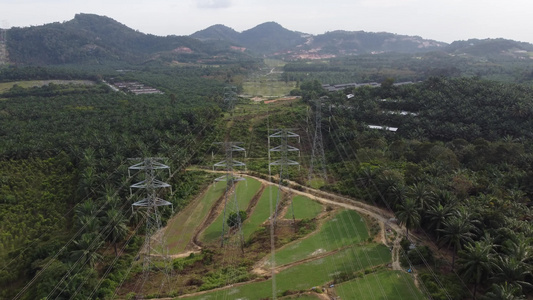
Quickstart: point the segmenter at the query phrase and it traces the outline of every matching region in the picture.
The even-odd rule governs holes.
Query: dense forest
[[[317,80],[324,84],[339,84],[357,82],[357,83],[376,82],[380,83],[388,78],[394,78],[395,82],[416,81],[426,80],[431,77],[459,77],[463,76],[510,82],[532,83],[533,77],[533,60],[508,53],[498,53],[488,52],[480,54],[464,53],[460,55],[451,55],[443,50],[424,53],[414,54],[394,53],[385,53],[377,55],[370,54],[340,57],[324,60],[291,62],[285,65],[282,79],[288,81],[308,81]]]
[[[328,129],[326,156],[335,184],[323,187],[344,194],[351,195],[395,212],[399,222],[405,226],[407,236],[413,231],[429,236],[439,247],[450,250],[451,264],[445,263],[435,270],[443,272],[438,277],[432,276],[430,269],[423,271],[421,277],[432,299],[459,299],[479,296],[481,290],[485,299],[522,299],[533,291],[533,212],[532,165],[533,161],[530,117],[533,91],[531,87],[470,78],[453,78],[435,77],[418,84],[395,86],[384,84],[379,88],[364,87],[333,93],[322,91],[319,83],[303,85],[304,100],[323,95],[329,97],[329,102],[323,104],[325,117],[321,128]],[[424,248],[410,249],[407,243],[403,260],[406,265],[420,265],[423,270],[434,261],[432,253]],[[396,132],[368,129],[367,124],[398,127]],[[347,99],[348,93],[355,96]]]
[[[60,290],[63,297],[87,298],[91,292],[95,292],[99,272],[93,269],[96,261],[102,258],[101,248],[107,241],[115,246],[124,239],[136,239],[132,231],[137,218],[127,209],[133,200],[126,192],[129,158],[152,156],[166,157],[175,175],[171,178],[176,191],[170,200],[178,209],[201,181],[195,180],[195,173],[182,173],[183,169],[204,152],[217,137],[217,123],[222,111],[220,107],[224,80],[242,69],[236,66],[225,70],[187,67],[149,72],[132,70],[121,72],[103,69],[78,76],[80,69],[14,68],[2,69],[2,77],[6,82],[10,79],[89,78],[105,78],[117,80],[136,80],[152,84],[165,91],[162,95],[136,95],[113,91],[98,79],[93,85],[55,84],[26,88],[15,85],[1,95],[0,108],[1,163],[0,182],[0,217],[1,221],[0,252],[2,265],[0,273],[1,297],[10,299],[37,273],[37,282],[28,290],[21,290],[24,299],[38,299],[52,295]],[[102,297],[113,292],[112,286],[121,280],[120,270],[110,259],[109,264],[114,266],[113,275],[96,294]],[[122,255],[119,264],[127,264],[133,257]],[[73,272],[77,275],[65,281],[66,276]],[[139,243],[128,243],[129,247],[139,247]]]

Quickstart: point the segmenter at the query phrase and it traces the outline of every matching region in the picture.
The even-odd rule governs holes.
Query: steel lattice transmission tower
[[[298,157],[300,154],[299,149],[295,147],[288,145],[288,138],[298,138],[298,143],[300,143],[300,136],[289,129],[281,129],[272,134],[268,135],[268,144],[269,150],[268,154],[269,160],[269,174],[271,177],[271,166],[279,166],[279,179],[278,192],[273,219],[275,223],[279,209],[282,186],[284,178],[288,178],[287,173],[289,166],[293,166],[297,165],[300,169],[300,164],[296,161],[289,159],[288,156],[289,152],[298,152]],[[281,140],[280,145],[270,149],[272,138],[280,138]],[[271,161],[271,152],[280,152],[281,158],[272,162]],[[289,196],[291,203],[292,216],[294,222],[294,211],[292,202],[292,198],[290,196],[290,187],[289,189]]]
[[[235,86],[228,86],[224,87],[224,104],[225,102],[227,109],[228,107],[228,111],[232,111],[235,105],[235,103],[238,99],[237,98],[237,87]]]
[[[323,143],[322,132],[322,103],[330,99],[326,96],[325,96],[315,100],[314,101],[315,110],[314,108],[315,118],[315,129],[313,141],[311,159],[309,173],[309,182],[313,177],[315,169],[320,169],[320,175],[323,179],[327,181],[327,177],[325,156]]]
[[[245,180],[245,178],[241,176],[237,176],[234,172],[235,167],[244,167],[246,171],[246,164],[242,162],[238,161],[233,158],[233,152],[244,152],[246,158],[246,150],[238,145],[243,143],[239,142],[223,142],[219,143],[215,143],[223,146],[225,153],[225,159],[213,165],[213,170],[218,167],[225,168],[226,174],[215,179],[215,181],[226,181],[226,189],[224,202],[223,219],[221,235],[221,247],[223,247],[226,233],[230,232],[232,228],[227,228],[230,226],[226,224],[228,216],[235,214],[237,219],[236,221],[237,225],[235,229],[240,245],[241,251],[243,251],[244,243],[244,239],[242,231],[242,220],[240,219],[239,208],[236,191],[235,190],[236,182]],[[229,198],[233,192],[233,199]]]
[[[143,268],[146,277],[149,270],[155,266],[152,259],[158,257],[164,261],[169,263],[168,256],[168,251],[165,247],[164,239],[162,234],[155,235],[161,228],[161,221],[159,207],[164,206],[172,206],[172,203],[162,199],[157,196],[157,190],[163,188],[172,188],[169,184],[156,179],[156,171],[167,169],[170,177],[170,167],[159,162],[162,158],[157,158],[152,157],[142,159],[142,162],[133,165],[128,168],[128,174],[131,178],[131,170],[137,170],[144,173],[144,180],[130,186],[130,194],[132,194],[132,189],[141,189],[145,190],[145,197],[142,199],[132,204],[132,208],[142,208],[146,209],[146,226],[145,241],[143,247],[144,251]],[[168,275],[169,266],[165,265],[164,271],[169,279],[169,273]],[[141,160],[139,159],[131,159],[134,160]]]

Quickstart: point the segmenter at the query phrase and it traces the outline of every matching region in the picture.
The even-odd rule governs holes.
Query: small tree
[[[240,210],[238,213],[234,212],[230,213],[227,219],[227,225],[231,228],[237,226],[239,226],[247,217],[247,215],[245,211]]]

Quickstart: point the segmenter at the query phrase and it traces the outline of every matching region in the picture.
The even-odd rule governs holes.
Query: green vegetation
[[[393,299],[426,299],[420,291],[414,284],[412,275],[401,271],[380,271],[376,273],[369,274],[357,279],[334,286],[335,293],[343,299],[373,299],[378,298]]]
[[[40,87],[52,83],[58,85],[70,85],[68,84],[77,85],[92,85],[95,83],[91,81],[75,80],[40,80],[38,81],[24,81],[4,82],[0,83],[0,93],[4,93],[8,91],[16,85],[22,88]]]
[[[227,200],[229,204],[233,204],[235,198],[237,200],[237,204],[239,208],[247,208],[250,202],[259,190],[260,186],[260,182],[252,178],[248,178],[244,181],[239,181],[236,185],[236,194],[229,195]],[[200,236],[200,240],[207,243],[211,243],[215,241],[220,238],[222,230],[222,223],[225,222],[223,209],[224,207],[223,203],[222,203],[219,214],[216,218],[205,230]]]
[[[297,219],[314,219],[319,213],[323,211],[323,206],[319,203],[310,199],[307,197],[299,195],[293,196],[294,217]],[[282,216],[286,219],[291,219],[292,217],[291,208],[289,207],[284,216]]]
[[[67,215],[69,206],[73,205],[73,192],[75,188],[75,173],[69,159],[64,153],[57,157],[44,160],[39,159],[0,161],[0,214],[2,222],[0,222],[0,260],[7,261],[9,252],[13,256],[17,249],[37,241],[44,235],[44,239],[50,239],[55,232],[61,235],[65,234],[64,230],[68,223]],[[10,271],[10,276],[16,278],[19,274]]]
[[[488,48],[479,47],[481,53],[464,54],[459,51],[469,50],[467,45],[464,49],[447,49],[451,54],[440,52],[431,52],[411,54],[403,53],[361,54],[362,55],[342,56],[325,60],[299,61],[286,63],[282,77],[282,81],[310,81],[317,80],[324,84],[364,83],[375,82],[380,83],[389,78],[394,78],[394,82],[417,81],[426,80],[432,77],[472,77],[509,82],[517,82],[532,83],[533,62],[528,59],[523,59],[521,55],[517,55],[511,51],[513,46],[507,45],[502,47],[497,51],[492,51]],[[488,42],[492,46],[498,47],[498,42],[493,40]],[[456,55],[453,51],[457,51],[461,55]],[[501,50],[508,47],[508,52]]]
[[[285,179],[354,198],[395,213],[409,239],[423,237],[449,252],[445,256],[422,243],[410,250],[411,241],[404,239],[401,262],[418,273],[422,289],[433,299],[491,298],[531,298],[533,282],[532,240],[533,120],[533,61],[527,58],[532,46],[504,40],[474,40],[455,43],[438,52],[411,54],[391,53],[342,57],[319,61],[292,61],[268,60],[261,64],[249,52],[228,51],[228,45],[182,37],[154,37],[135,32],[112,20],[91,15],[79,15],[72,21],[9,31],[10,59],[21,64],[0,67],[0,298],[11,299],[21,292],[20,299],[108,299],[116,292],[125,298],[180,295],[251,280],[258,280],[207,294],[201,297],[252,298],[272,296],[272,282],[252,272],[257,261],[268,261],[271,242],[267,220],[278,189],[269,186],[260,195],[261,183],[252,179],[236,184],[237,209],[249,215],[242,228],[247,241],[242,249],[217,248],[222,224],[226,224],[217,202],[226,190],[226,182],[215,183],[202,197],[195,198],[216,176],[206,172],[184,171],[189,165],[212,166],[213,142],[242,141],[248,156],[242,159],[254,175],[268,180],[267,135],[275,128],[294,128],[301,136],[301,169],[284,170]],[[278,297],[328,290],[333,281],[338,296],[375,297],[412,299],[421,297],[408,273],[387,270],[392,254],[386,246],[373,243],[380,225],[353,212],[327,208],[307,198],[295,197],[296,230],[281,218],[275,234]],[[131,204],[144,196],[128,190],[134,179],[144,179],[141,173],[128,177],[129,158],[162,157],[173,173],[155,172],[173,187],[156,195],[171,202],[175,210],[161,208],[161,223],[167,226],[167,243],[173,255],[197,248],[189,243],[205,224],[202,252],[173,262],[177,286],[162,290],[160,282],[163,275],[152,269],[145,290],[132,292],[142,274],[141,247],[145,233],[143,210],[131,210]],[[328,180],[308,182],[309,155],[312,145],[314,108],[311,101],[323,95],[330,99],[321,116]],[[222,88],[235,84],[239,93],[302,96],[289,101],[259,104],[240,98],[234,111],[227,111]],[[135,95],[113,92],[103,81],[138,81],[165,92],[159,95]],[[321,84],[377,81],[375,87],[351,87],[341,91],[326,93]],[[385,35],[361,34],[360,42],[381,41]],[[278,31],[278,36],[295,36],[272,23],[261,27]],[[368,125],[398,127],[396,132],[371,129]],[[342,49],[332,44],[318,54],[333,53]],[[332,37],[356,36],[339,32],[321,37],[325,41]],[[393,84],[407,80],[424,82],[402,85]],[[242,36],[250,42],[258,42],[255,36]],[[154,256],[157,268],[164,265]]]
[[[339,109],[332,111],[332,133],[325,144],[336,146],[328,149],[331,168],[342,180],[327,188],[343,194],[348,194],[395,211],[397,218],[410,231],[424,230],[439,246],[448,248],[452,253],[450,262],[439,262],[458,272],[462,280],[469,284],[467,292],[471,295],[478,294],[483,283],[494,281],[500,288],[505,282],[503,273],[510,268],[531,271],[531,262],[513,262],[512,253],[519,248],[531,248],[533,240],[528,238],[533,230],[530,223],[532,189],[528,183],[532,174],[529,169],[533,145],[529,137],[529,118],[524,117],[530,114],[532,89],[522,85],[506,84],[471,78],[432,78],[420,84],[382,88],[366,88],[350,89],[338,94],[330,94],[332,102],[354,109]],[[400,128],[395,133],[367,129],[366,124],[381,124]],[[487,261],[474,263],[479,253],[483,249],[487,254]],[[524,273],[513,278],[512,284],[531,279]],[[401,111],[416,112],[416,115],[383,113],[387,111]],[[435,287],[433,294],[446,295],[446,288]],[[522,293],[529,294],[528,284],[522,284]],[[354,98],[346,100],[343,93],[354,93]],[[484,277],[476,277],[483,270]],[[417,263],[426,264],[418,258]]]
[[[221,197],[225,191],[225,182],[221,182],[219,181],[210,186],[205,193],[199,200],[194,202],[168,221],[165,233],[166,241],[166,245],[168,246],[169,254],[178,254],[183,252],[188,244],[192,239],[197,229],[202,223],[207,216],[214,203]]]
[[[276,284],[278,297],[287,290],[298,291],[310,291],[312,287],[325,285],[331,278],[332,274],[345,270],[356,271],[390,262],[390,253],[388,249],[381,245],[369,245],[364,247],[351,247],[317,260],[298,265],[282,271],[276,275]],[[263,282],[252,283],[205,294],[200,296],[192,297],[185,299],[216,299],[230,295],[235,298],[247,298],[251,299],[268,297],[272,295],[272,280],[262,281]]]
[[[276,260],[276,265],[282,265],[301,260],[310,257],[318,255],[347,246],[359,243],[366,240],[369,235],[364,221],[357,212],[349,210],[344,210],[335,215],[324,224],[322,226],[317,233],[311,235],[305,238],[294,242],[277,251],[275,256]]]
[[[12,298],[36,275],[35,282],[24,291],[23,299],[37,299],[45,297],[87,297],[91,294],[104,298],[111,294],[126,275],[140,247],[136,234],[144,234],[142,226],[135,229],[144,216],[140,212],[131,210],[131,204],[139,195],[128,195],[128,157],[158,156],[167,157],[173,172],[172,178],[163,179],[173,185],[173,196],[164,192],[160,197],[168,199],[178,211],[187,205],[205,180],[205,173],[182,172],[182,168],[203,156],[208,146],[217,136],[217,121],[221,111],[215,102],[223,85],[215,80],[202,78],[202,69],[169,69],[165,71],[121,73],[104,68],[83,71],[78,68],[8,68],[0,69],[0,77],[7,82],[23,79],[49,80],[54,79],[66,80],[37,87],[13,86],[1,94],[0,115],[0,162],[2,166],[0,180],[0,217],[2,224],[0,239],[0,298]],[[180,90],[179,96],[159,95],[135,96],[112,92],[105,84],[81,85],[66,84],[73,74],[83,74],[75,79],[93,79],[97,77],[115,76],[144,82],[157,81],[159,86],[168,93]],[[162,221],[166,222],[171,213],[171,209],[161,209]],[[202,86],[202,92],[196,93],[196,86]]]
[[[230,228],[237,227],[241,226],[243,222],[247,219],[247,215],[245,211],[241,210],[237,211],[239,212],[231,212],[228,216],[226,222],[227,226]]]
[[[261,224],[262,224],[269,219],[271,210],[273,212],[278,191],[278,187],[273,185],[272,185],[265,188],[252,213],[249,217],[243,224],[242,230],[245,239],[248,239],[252,233],[259,229]],[[269,207],[272,200],[272,209]]]

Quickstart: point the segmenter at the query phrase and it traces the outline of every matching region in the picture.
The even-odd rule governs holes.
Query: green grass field
[[[268,219],[270,215],[270,199],[272,196],[272,205],[274,208],[278,190],[278,186],[272,185],[265,188],[257,204],[252,213],[248,218],[243,224],[242,230],[243,230],[244,239],[248,239],[252,233],[259,229],[260,225]]]
[[[312,219],[316,217],[324,208],[321,204],[307,197],[299,195],[293,196],[294,215],[296,219]],[[292,214],[290,206],[283,217],[286,219],[292,219]]]
[[[253,197],[259,190],[261,186],[260,182],[254,179],[250,178],[246,178],[246,180],[238,182],[236,186],[236,194],[239,210],[246,210],[250,202]],[[227,220],[223,220],[224,216],[223,212],[221,212],[214,222],[211,223],[202,234],[200,238],[203,242],[211,243],[217,240],[220,236],[222,229],[222,222],[225,222]],[[228,197],[228,205],[232,205],[234,198],[233,194]],[[232,209],[229,211],[233,211],[233,207]]]
[[[383,245],[372,244],[372,245],[357,247],[351,247],[329,256],[306,263],[292,267],[282,271],[276,275],[276,290],[278,296],[287,290],[309,290],[315,286],[321,286],[331,282],[333,275],[342,272],[350,271],[354,272],[363,270],[369,267],[384,264],[391,261],[391,257],[389,249]],[[265,281],[247,284],[194,297],[187,297],[184,299],[260,299],[272,296],[272,280],[270,279]]]
[[[165,234],[166,245],[168,248],[170,254],[177,254],[185,251],[185,248],[194,235],[195,231],[201,224],[209,212],[214,203],[225,193],[226,182],[216,182],[210,186],[202,198],[188,205],[185,209],[176,215],[168,222]]]
[[[283,265],[307,258],[366,240],[369,236],[365,222],[356,211],[344,210],[337,214],[331,219],[326,222],[317,233],[311,235],[304,239],[298,240],[284,247],[276,253],[276,265]]]
[[[407,300],[426,299],[415,285],[411,274],[400,271],[384,271],[376,273],[367,275],[363,278],[360,278],[339,284],[334,287],[336,294],[345,300],[348,299],[367,300],[374,299],[403,299]]]
[[[284,83],[286,82],[274,80],[267,77],[256,77],[254,80],[243,82],[243,94],[252,96],[279,97],[288,95],[290,91],[296,88],[296,83],[292,82]]]

